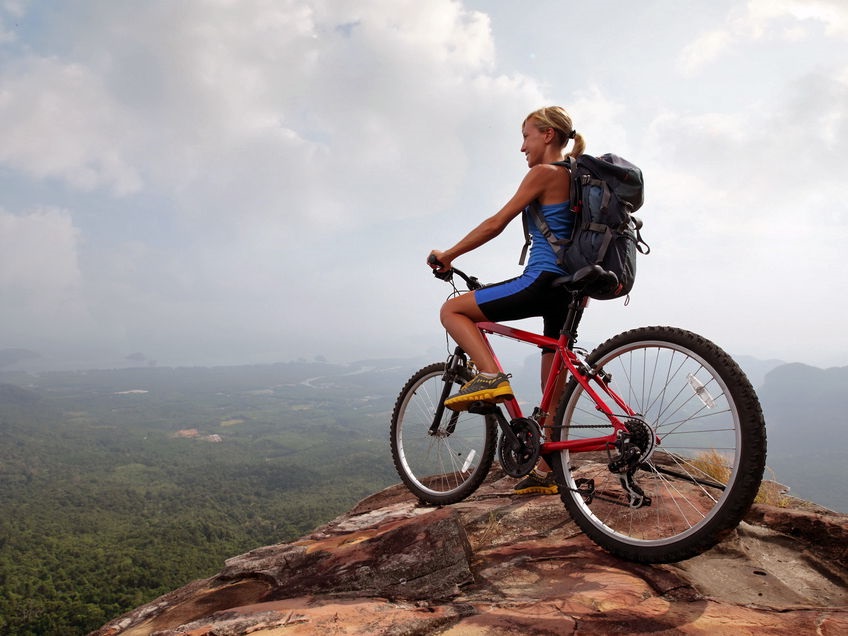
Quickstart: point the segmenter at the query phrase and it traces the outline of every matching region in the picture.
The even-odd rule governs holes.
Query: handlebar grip
[[[434,276],[439,279],[447,281],[452,278],[454,271],[455,270],[451,269],[440,271],[445,266],[431,253],[426,261],[433,267],[432,271]]]

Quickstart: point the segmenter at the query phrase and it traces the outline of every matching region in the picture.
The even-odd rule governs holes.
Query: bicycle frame
[[[450,505],[471,496],[485,481],[496,457],[505,475],[518,479],[529,476],[543,458],[554,475],[544,486],[556,489],[572,518],[591,540],[618,556],[640,563],[673,563],[695,556],[719,542],[742,520],[757,494],[766,460],[766,427],[757,395],[740,366],[716,344],[696,333],[671,326],[637,327],[611,336],[589,354],[577,347],[577,330],[589,298],[584,285],[575,287],[573,277],[553,282],[571,295],[559,334],[542,335],[485,320],[475,325],[483,342],[473,350],[487,361],[486,371],[504,370],[492,347],[494,335],[542,349],[545,374],[539,405],[525,417],[513,391],[509,400],[478,399],[461,393],[462,408],[452,410],[444,402],[479,371],[474,359],[458,345],[444,362],[434,362],[415,372],[403,386],[392,413],[390,438],[393,462],[404,484],[426,505]],[[478,280],[455,269],[433,274],[451,284],[456,295],[460,294],[452,275],[462,278],[470,291],[481,288]],[[527,482],[518,482],[516,492],[526,492]]]
[[[610,388],[602,375],[589,370],[572,349],[568,347],[569,335],[564,331],[558,339],[551,338],[498,323],[488,322],[479,322],[477,326],[500,371],[503,369],[486,334],[492,334],[537,346],[555,350],[554,359],[544,387],[541,401],[534,414],[546,423],[547,419],[554,416],[549,410],[554,400],[554,394],[560,375],[564,372],[569,373],[580,384],[595,403],[597,408],[608,418],[613,428],[613,432],[605,436],[556,442],[546,441],[541,444],[541,456],[566,450],[577,453],[606,450],[613,446],[619,438],[619,433],[628,431],[626,425],[599,394],[604,393],[628,418],[637,415],[620,396]],[[518,401],[514,398],[503,403],[512,420],[524,417]],[[598,390],[593,387],[592,383],[597,384]],[[543,429],[545,423],[539,422]]]

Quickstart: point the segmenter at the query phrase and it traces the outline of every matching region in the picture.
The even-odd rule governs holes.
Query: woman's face
[[[531,118],[524,123],[522,131],[523,139],[521,150],[525,155],[529,168],[542,163],[547,143],[546,143],[549,130],[541,131],[537,128],[538,122]]]

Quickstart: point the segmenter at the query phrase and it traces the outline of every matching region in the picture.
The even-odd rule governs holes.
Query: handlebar
[[[457,275],[464,280],[469,291],[478,289],[483,286],[476,277],[467,275],[462,271],[454,267],[445,271],[440,272],[437,268],[443,266],[441,262],[432,254],[428,258],[428,264],[435,266],[433,270],[433,275],[441,280],[453,283],[453,276]]]

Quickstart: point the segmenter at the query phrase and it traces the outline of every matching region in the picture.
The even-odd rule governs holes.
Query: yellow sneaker
[[[497,403],[512,399],[513,393],[509,381],[509,375],[499,372],[495,377],[491,378],[479,373],[468,382],[460,388],[459,392],[446,399],[443,405],[455,411],[466,410],[473,402],[484,402]]]
[[[513,494],[558,494],[558,487],[553,478],[553,473],[542,475],[535,469],[526,477],[515,485]]]

